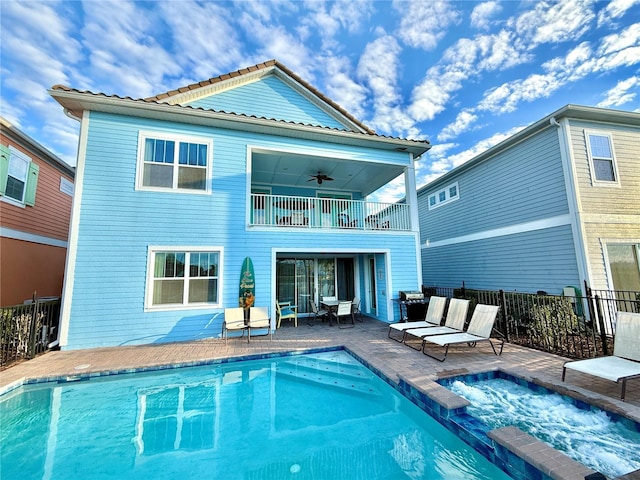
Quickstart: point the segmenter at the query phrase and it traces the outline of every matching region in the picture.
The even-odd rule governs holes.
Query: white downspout
[[[418,283],[417,287],[420,289],[422,286],[422,265],[421,256],[420,237],[419,218],[417,192],[415,170],[415,160],[412,153],[409,153],[410,157],[410,166],[406,167],[404,172],[405,182],[405,195],[406,201],[409,207],[411,229],[414,233],[415,237],[416,261],[417,275]]]

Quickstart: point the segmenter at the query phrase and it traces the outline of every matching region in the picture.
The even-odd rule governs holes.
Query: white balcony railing
[[[409,208],[407,204],[371,202],[355,200],[259,194],[251,194],[251,207],[250,224],[254,226],[285,227],[291,227],[317,229],[334,229],[410,231],[411,227]]]

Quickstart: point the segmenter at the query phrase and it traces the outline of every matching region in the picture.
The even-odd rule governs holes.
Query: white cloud
[[[445,36],[450,26],[458,23],[461,17],[460,12],[456,10],[453,2],[444,1],[398,0],[393,0],[393,7],[402,16],[398,36],[409,46],[426,50],[431,50],[435,48],[440,40]]]
[[[180,64],[182,72],[188,76],[190,81],[183,84],[204,80],[216,75],[220,72],[227,72],[233,70],[244,62],[244,58],[241,46],[235,26],[230,23],[228,11],[215,2],[203,3],[183,0],[179,2],[159,2],[157,5],[170,30],[167,40],[171,43],[171,49],[173,53],[173,61]],[[174,88],[174,85],[166,89]]]
[[[254,43],[259,46],[249,58],[247,65],[256,64],[269,59],[276,59],[285,65],[306,81],[314,85],[315,78],[313,74],[315,63],[311,52],[300,39],[296,37],[286,29],[283,25],[263,23],[249,15],[245,13],[239,20],[240,25],[243,29],[246,36]]]
[[[454,122],[448,125],[438,134],[437,139],[439,141],[444,141],[452,139],[456,137],[461,133],[469,129],[470,127],[478,118],[471,109],[465,109],[460,112],[454,121]]]
[[[160,22],[163,18],[153,9],[143,9],[141,4],[131,2],[120,1],[116,2],[83,2],[85,22],[81,32],[84,44],[90,52],[91,73],[95,81],[95,88],[101,91],[118,93],[134,97],[143,97],[158,93],[166,75],[178,75],[181,71],[180,67],[173,59],[173,55],[169,52],[154,38],[156,22]]]
[[[336,38],[342,30],[351,33],[359,31],[364,23],[373,13],[373,3],[368,1],[339,0],[334,2],[311,0],[303,4],[310,11],[300,18],[300,31],[304,31],[308,38],[310,30],[317,30],[321,38],[323,50],[332,49],[341,47],[340,39]]]
[[[604,93],[605,99],[597,104],[598,107],[605,107],[620,106],[633,101],[637,97],[638,91],[640,88],[640,77],[634,76],[623,80],[619,81],[615,86]]]
[[[344,57],[327,57],[323,62],[326,77],[324,81],[327,89],[326,94],[333,100],[358,119],[363,120],[366,114],[367,98],[367,89],[353,79],[354,73],[348,60]]]
[[[413,119],[401,110],[402,97],[399,92],[398,79],[400,72],[399,55],[401,51],[401,47],[393,36],[385,35],[375,40],[367,45],[360,59],[357,69],[358,76],[368,87],[372,95],[373,115],[370,123],[373,128],[382,133],[413,137],[418,135],[419,131],[415,129]]]
[[[515,24],[517,34],[522,37],[531,50],[541,44],[550,43],[558,43],[578,39],[588,31],[595,16],[593,9],[593,0],[563,0],[558,2],[542,1],[535,3],[535,8],[524,13],[516,19]]]
[[[598,24],[601,25],[608,24],[627,14],[625,13],[637,5],[640,5],[640,0],[611,0],[598,14]]]
[[[490,1],[488,2],[480,3],[475,7],[471,13],[470,20],[473,27],[483,30],[487,30],[491,27],[492,21],[502,10],[502,6],[497,1]]]

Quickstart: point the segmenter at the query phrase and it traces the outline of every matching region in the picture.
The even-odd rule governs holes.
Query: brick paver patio
[[[298,327],[283,325],[273,336],[271,341],[268,336],[252,336],[250,344],[243,338],[232,338],[227,341],[220,338],[205,339],[191,342],[103,348],[84,350],[50,352],[0,372],[0,390],[28,378],[56,377],[88,372],[109,371],[178,363],[192,362],[286,351],[296,351],[334,346],[344,346],[395,381],[401,378],[436,398],[441,387],[433,382],[439,378],[467,373],[476,373],[499,369],[549,386],[563,393],[570,393],[591,403],[619,413],[640,422],[640,379],[630,380],[627,385],[626,403],[620,401],[620,385],[574,372],[568,372],[566,382],[561,381],[562,366],[565,358],[505,343],[503,354],[499,357],[494,355],[488,343],[480,344],[475,348],[452,347],[446,361],[441,363],[405,345],[387,338],[388,325],[365,316],[363,323],[356,323],[355,328],[343,329],[319,322],[309,327],[302,318]],[[568,473],[567,461],[562,460],[563,465],[540,466],[549,472],[558,471],[553,478],[572,479],[585,478],[580,472]]]

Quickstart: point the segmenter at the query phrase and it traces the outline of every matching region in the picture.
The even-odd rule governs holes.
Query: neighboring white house
[[[582,288],[585,280],[591,288],[640,291],[640,113],[571,105],[567,105],[420,189],[418,195],[424,285],[455,286],[465,283],[468,288],[515,290],[525,292],[546,291],[551,294],[562,294],[564,286]]]

